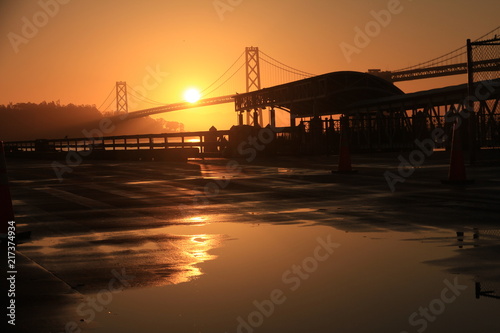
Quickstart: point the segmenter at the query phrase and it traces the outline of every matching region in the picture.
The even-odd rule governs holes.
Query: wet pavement
[[[358,174],[331,174],[337,157],[318,157],[259,159],[253,161],[216,159],[196,160],[178,164],[162,162],[84,162],[59,181],[49,161],[8,159],[9,177],[19,231],[31,230],[33,239],[18,246],[19,283],[18,332],[235,332],[498,332],[500,328],[500,171],[500,157],[497,151],[483,151],[476,166],[468,168],[468,176],[476,181],[465,188],[440,184],[447,175],[447,152],[435,152],[403,182],[396,183],[392,191],[384,176],[386,170],[398,174],[398,154],[354,155],[353,162]]]

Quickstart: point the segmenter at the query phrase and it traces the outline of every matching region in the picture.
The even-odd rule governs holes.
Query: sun
[[[196,103],[201,97],[201,95],[198,89],[194,88],[189,88],[184,92],[184,96],[183,94],[185,100],[190,103]]]

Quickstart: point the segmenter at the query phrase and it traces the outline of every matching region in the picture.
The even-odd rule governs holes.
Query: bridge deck
[[[447,76],[463,74],[467,74],[467,63],[457,63],[459,64],[446,65],[426,68],[414,69],[405,71],[389,72],[380,72],[380,76],[393,82],[407,81],[412,80]],[[500,58],[475,62],[473,67],[475,72],[500,71]]]
[[[202,99],[195,103],[184,102],[168,104],[163,106],[130,112],[126,114],[117,115],[113,118],[118,118],[122,120],[129,119],[138,118],[156,114],[175,111],[195,108],[208,106],[221,104],[232,103],[234,102],[233,95],[227,95],[211,98]]]

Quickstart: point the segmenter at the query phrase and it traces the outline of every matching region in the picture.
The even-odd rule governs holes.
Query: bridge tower
[[[258,47],[246,47],[245,51],[246,59],[246,92],[248,92],[261,89],[260,73],[259,52]],[[252,115],[247,111],[247,125],[254,125],[259,124],[263,127],[263,122],[262,111],[264,111],[260,108],[254,110]]]
[[[128,113],[128,107],[127,90],[127,86],[125,81],[119,81],[117,82],[116,83],[116,111],[117,113],[121,113],[123,112]]]

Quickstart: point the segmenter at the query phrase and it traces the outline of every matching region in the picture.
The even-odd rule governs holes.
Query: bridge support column
[[[259,109],[254,109],[253,114],[253,126],[259,126]]]
[[[293,115],[290,111],[290,127],[294,127],[296,126],[295,121],[295,115]]]
[[[243,118],[243,112],[239,112],[238,115],[238,125],[240,126],[244,125]]]
[[[251,116],[250,112],[252,111],[246,111],[246,123],[247,125],[251,125],[252,121],[251,123]]]
[[[269,119],[270,117],[269,121],[271,128],[275,128],[276,127],[275,112],[274,108],[271,108],[269,112]]]

